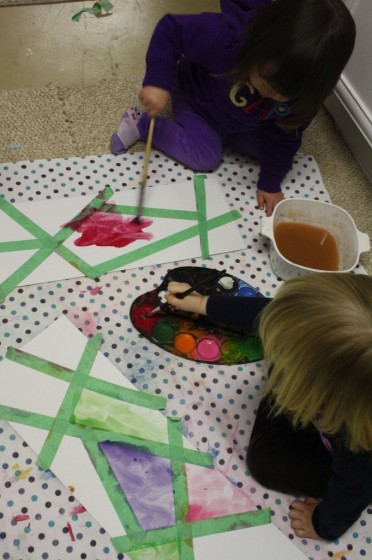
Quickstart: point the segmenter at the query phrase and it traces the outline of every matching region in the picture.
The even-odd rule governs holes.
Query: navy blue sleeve
[[[243,332],[251,332],[257,329],[258,321],[258,317],[261,312],[271,300],[271,298],[259,297],[249,297],[229,296],[213,295],[209,297],[206,310],[208,319],[217,323],[222,323],[231,328]]]
[[[312,521],[315,530],[320,537],[329,540],[334,540],[344,534],[358,518],[362,512],[372,501],[372,454],[367,452],[353,453],[347,450],[342,442],[329,438],[333,444],[331,474],[324,498],[314,511]]]

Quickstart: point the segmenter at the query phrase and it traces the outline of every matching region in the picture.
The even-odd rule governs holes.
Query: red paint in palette
[[[75,223],[71,222],[68,226],[81,234],[81,237],[75,240],[74,244],[78,246],[89,246],[93,245],[100,246],[109,246],[122,248],[137,240],[152,240],[153,234],[149,232],[144,232],[143,229],[152,225],[153,221],[142,217],[139,221],[133,218],[126,218],[119,214],[108,212],[95,211],[82,220],[80,220]]]

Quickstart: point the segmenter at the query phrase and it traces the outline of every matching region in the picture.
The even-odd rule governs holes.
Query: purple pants
[[[259,160],[262,153],[262,141],[258,134],[247,135],[247,133],[229,132],[225,130],[219,130],[218,123],[210,124],[202,114],[197,112],[190,103],[185,93],[179,88],[175,88],[172,97],[173,118],[156,117],[153,139],[153,145],[177,161],[196,171],[207,171],[215,169],[221,163],[223,147],[225,146]],[[150,119],[147,113],[143,113],[140,118],[138,126],[141,140],[145,142],[147,137]]]

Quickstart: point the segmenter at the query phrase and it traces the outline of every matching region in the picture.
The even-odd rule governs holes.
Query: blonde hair
[[[261,315],[259,331],[263,344],[266,358],[271,368],[266,393],[272,397],[273,414],[285,413],[289,414],[295,427],[304,427],[312,423],[317,428],[327,434],[342,433],[346,439],[346,445],[351,451],[372,450],[372,278],[368,276],[342,273],[313,273],[287,281]]]

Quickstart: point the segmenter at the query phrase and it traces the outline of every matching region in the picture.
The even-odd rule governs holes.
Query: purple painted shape
[[[169,460],[143,451],[139,451],[119,443],[106,441],[99,445],[108,460],[114,474],[141,526],[144,531],[175,525],[175,518],[172,477]]]

